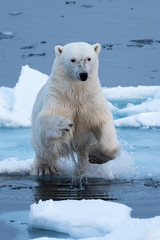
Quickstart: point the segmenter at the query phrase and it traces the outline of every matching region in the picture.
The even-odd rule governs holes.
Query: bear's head
[[[55,47],[56,59],[63,69],[64,73],[70,77],[76,80],[82,81],[86,81],[89,77],[94,68],[95,71],[95,65],[97,69],[98,67],[98,57],[98,53],[99,53],[101,49],[101,45],[97,43],[98,44],[91,45],[87,43],[83,42],[77,42],[73,43],[67,44],[64,46],[59,46],[59,45]]]

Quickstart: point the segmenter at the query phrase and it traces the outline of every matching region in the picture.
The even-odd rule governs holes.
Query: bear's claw
[[[51,167],[53,168],[52,170],[47,166],[43,166],[39,167],[34,167],[31,169],[31,173],[30,174],[34,176],[34,175],[37,176],[46,176],[52,174],[58,174],[59,172],[58,168],[55,166]]]

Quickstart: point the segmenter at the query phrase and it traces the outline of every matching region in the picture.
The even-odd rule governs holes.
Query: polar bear
[[[82,173],[86,162],[88,162],[95,164],[101,164],[113,159],[117,156],[120,148],[120,145],[117,138],[112,116],[106,100],[103,95],[98,76],[98,55],[102,47],[98,43],[93,45],[84,42],[68,43],[64,46],[56,46],[55,49],[56,56],[50,76],[47,82],[42,88],[38,94],[32,110],[32,145],[36,154],[32,168],[32,175],[42,175],[59,173],[58,162],[61,157],[68,157],[76,154],[78,160],[77,167]]]

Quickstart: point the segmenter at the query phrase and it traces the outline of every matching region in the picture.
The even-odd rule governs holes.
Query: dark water
[[[117,86],[160,85],[160,80],[159,76],[160,70],[160,37],[158,29],[160,24],[159,11],[160,5],[158,0],[153,1],[145,0],[140,1],[116,0],[112,1],[108,0],[94,1],[88,0],[87,5],[85,0],[70,1],[48,0],[47,3],[43,0],[13,0],[0,0],[0,86],[14,87],[18,80],[22,66],[27,64],[31,67],[49,75],[50,73],[54,58],[54,45],[63,45],[70,42],[81,41],[85,41],[92,44],[98,42],[102,45],[102,50],[100,54],[100,62],[99,75],[102,86],[110,87]],[[6,31],[11,33],[6,35]]]
[[[124,180],[108,181],[104,179],[92,178],[85,178],[81,179],[69,178],[63,176],[34,178],[29,176],[2,176],[1,174],[0,179],[0,230],[2,239],[9,240],[27,240],[31,238],[46,237],[66,238],[69,236],[59,233],[38,229],[31,229],[27,226],[29,210],[31,204],[40,200],[47,200],[52,199],[57,201],[71,199],[102,199],[106,201],[112,201],[125,204],[133,209],[131,216],[137,218],[148,218],[160,215],[160,182],[157,180],[147,179],[135,181],[136,180]]]
[[[16,176],[0,176],[0,192],[1,212],[5,211],[6,209],[14,211],[24,210],[29,207],[31,203],[36,202],[40,200],[47,200],[51,199],[55,200],[78,199],[78,200],[85,199],[102,199],[106,201],[113,201],[123,203],[133,208],[132,217],[152,217],[156,215],[160,215],[159,201],[160,195],[160,182],[157,180],[148,179],[136,180],[116,180],[112,181],[99,178],[88,178],[78,179],[58,176],[56,177],[41,177],[35,178],[28,176]],[[9,203],[12,203],[11,206],[8,206]]]

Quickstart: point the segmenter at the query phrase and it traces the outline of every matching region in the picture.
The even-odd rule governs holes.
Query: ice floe
[[[14,158],[10,158],[6,159],[2,160],[4,161],[0,161],[0,174],[18,174],[16,173],[20,174],[29,173],[30,171],[31,165],[33,161],[32,159],[18,160],[20,159]]]
[[[66,234],[66,237],[62,239],[74,239],[97,240],[138,240],[156,240],[160,239],[160,216],[155,217],[153,218],[145,219],[131,218],[131,209],[125,205],[117,203],[100,200],[80,200],[82,201],[74,200],[56,201],[50,200],[44,201],[44,202],[40,200],[38,204],[35,203],[31,205],[29,217],[29,227],[54,231]],[[36,240],[53,239],[57,239],[55,238],[39,238]]]

